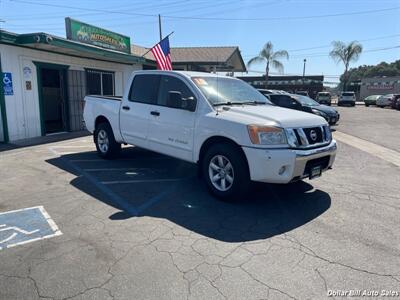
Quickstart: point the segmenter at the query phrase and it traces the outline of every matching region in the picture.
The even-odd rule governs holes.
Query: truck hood
[[[227,106],[218,109],[220,116],[238,122],[246,124],[254,124],[278,126],[283,128],[298,127],[308,127],[326,125],[326,121],[321,117],[312,114],[290,109],[283,108],[278,106],[268,105],[244,105],[242,106]]]

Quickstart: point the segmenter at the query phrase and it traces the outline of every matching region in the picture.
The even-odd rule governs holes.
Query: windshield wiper
[[[256,101],[250,101],[238,102],[234,102],[229,101],[225,102],[222,102],[213,104],[213,106],[218,106],[227,105],[231,106],[232,105],[246,105],[250,104],[254,105],[261,104],[266,104],[266,102]]]
[[[265,102],[259,101],[253,100],[255,101],[246,101],[241,103],[244,104],[251,104],[255,105],[260,104],[268,104]]]
[[[235,105],[240,105],[243,103],[239,102],[234,102],[229,101],[225,102],[221,102],[213,104],[213,106],[217,106],[230,105],[228,106]]]

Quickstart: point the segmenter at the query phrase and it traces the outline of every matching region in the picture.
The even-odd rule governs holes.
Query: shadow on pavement
[[[112,193],[106,193],[89,179],[86,172],[82,173],[69,161],[89,157],[96,158],[95,152],[71,154],[49,160],[48,163],[78,176],[70,182],[76,188],[109,205],[122,210],[108,217],[112,220],[122,220],[132,217],[131,213],[122,207],[120,202],[115,201],[114,194],[126,204],[140,209],[138,216],[148,216],[168,220],[186,229],[211,238],[227,242],[239,242],[263,239],[288,232],[313,220],[328,210],[331,204],[331,198],[326,192],[316,189],[311,185],[302,181],[287,185],[255,184],[247,199],[234,203],[222,202],[210,196],[202,180],[197,177],[197,169],[194,165],[148,151],[132,147],[129,151],[123,151],[121,158],[111,161],[97,161],[96,166],[103,168],[119,166],[126,168],[141,168],[145,165],[154,168],[155,175],[160,169],[166,169],[165,178],[174,178],[183,175],[186,179],[174,182],[169,182],[163,185],[159,183],[138,183],[106,186]],[[97,176],[112,180],[100,172]]]
[[[90,136],[90,133],[87,131],[76,131],[74,132],[67,132],[63,133],[44,136],[19,140],[7,143],[0,143],[0,152],[3,152],[22,148],[51,143],[69,140],[74,139],[79,137]]]

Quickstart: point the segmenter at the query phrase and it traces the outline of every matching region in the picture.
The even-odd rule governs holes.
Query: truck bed
[[[122,96],[111,96],[95,95],[87,95],[87,97],[96,98],[109,100],[120,101],[122,100]]]
[[[123,97],[113,96],[89,95],[84,98],[85,103],[84,112],[84,118],[86,127],[89,132],[93,132],[95,128],[96,119],[100,117],[107,119],[113,130],[116,140],[121,141],[122,137],[120,136],[119,119],[119,114],[122,98]]]

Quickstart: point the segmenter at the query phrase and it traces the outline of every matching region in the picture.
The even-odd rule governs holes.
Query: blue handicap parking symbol
[[[18,245],[24,244],[35,241],[60,235],[63,234],[41,205],[37,207],[27,208],[18,210],[0,213],[0,250]]]
[[[13,87],[12,74],[9,72],[3,72],[3,85],[4,95],[13,95]]]

